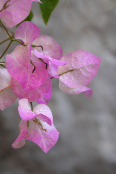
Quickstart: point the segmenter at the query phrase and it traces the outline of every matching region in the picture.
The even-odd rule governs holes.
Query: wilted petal
[[[69,54],[62,57],[61,61],[67,61],[67,64],[61,67],[58,67],[58,71],[60,78],[59,76],[59,80],[70,88],[72,89],[76,89],[76,93],[80,93],[87,90],[88,91],[92,91],[87,89],[89,88],[85,88],[85,85],[88,85],[90,82],[94,77],[97,73],[100,65],[101,59],[97,57],[91,53],[90,53],[86,51],[79,50]],[[91,96],[89,95],[91,94],[87,95],[89,94],[87,92],[83,92],[88,96]],[[60,84],[60,88],[63,89],[63,85],[62,84],[62,88]]]
[[[23,99],[19,100],[19,105],[18,109],[20,117],[24,120],[26,121],[32,119],[36,117],[36,114],[32,111],[30,106],[28,102],[28,99]]]
[[[34,38],[37,38],[40,33],[40,31],[38,27],[34,24],[32,22],[26,21],[22,23],[18,26],[18,27],[15,32],[15,38],[18,39],[22,40],[25,44],[25,45],[30,44],[36,39]]]

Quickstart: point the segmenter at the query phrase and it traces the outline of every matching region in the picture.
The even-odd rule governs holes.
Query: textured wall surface
[[[60,91],[57,80],[53,80],[53,93],[52,98],[49,104],[54,116],[54,123],[56,127],[60,132],[60,136],[58,142],[53,149],[46,154],[35,144],[27,141],[26,145],[22,148],[17,150],[13,149],[11,145],[18,135],[19,131],[18,125],[20,120],[17,110],[18,103],[17,102],[12,106],[0,113],[0,173],[3,174],[68,174],[116,174],[116,74],[116,14],[115,1],[111,0],[61,0],[59,4],[53,13],[47,26],[44,25],[39,12],[37,3],[33,3],[32,9],[35,14],[33,21],[40,29],[42,34],[46,34],[54,37],[64,50],[64,55],[78,49],[86,50],[91,52],[102,58],[102,61],[98,75],[94,79],[89,86],[93,89],[93,96],[89,99],[83,94],[74,96],[68,95]],[[0,36],[3,40],[3,34]],[[0,53],[3,51],[1,47]],[[13,48],[8,50],[11,52]]]

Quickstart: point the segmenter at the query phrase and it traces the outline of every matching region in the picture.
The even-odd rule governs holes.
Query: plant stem
[[[5,68],[6,68],[5,64],[7,63],[5,62],[0,62],[0,65]]]
[[[0,60],[2,58],[10,46],[12,42],[12,39],[3,53],[0,57]]]
[[[7,41],[12,39],[14,35],[14,33],[12,36],[8,38],[1,42],[0,41],[0,45]]]
[[[2,22],[0,21],[1,24],[5,30],[9,37],[10,37],[10,35],[8,31]]]

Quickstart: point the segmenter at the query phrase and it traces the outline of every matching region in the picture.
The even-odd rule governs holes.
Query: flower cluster
[[[78,94],[82,92],[89,97],[92,95],[92,90],[85,85],[88,85],[97,73],[100,65],[101,59],[97,57],[91,53],[82,50],[78,50],[64,56],[62,49],[56,41],[52,37],[45,35],[40,35],[40,29],[34,24],[30,22],[26,21],[18,26],[13,36],[11,38],[13,42],[14,37],[20,44],[14,50],[11,54],[6,54],[6,67],[0,68],[0,109],[3,110],[13,104],[18,97],[19,99],[19,105],[18,110],[21,118],[20,127],[20,133],[18,137],[12,145],[15,148],[20,148],[25,144],[25,140],[30,140],[36,143],[46,153],[54,146],[58,139],[59,133],[55,127],[53,123],[53,118],[52,113],[50,109],[47,105],[51,97],[52,93],[52,85],[51,80],[55,78],[59,79],[59,86],[62,91],[71,94]],[[32,0],[2,0],[0,3],[0,18],[5,22],[8,27],[12,27],[22,21],[29,13],[31,6]],[[36,102],[37,104],[33,110],[32,102]],[[39,0],[35,0],[39,2]]]

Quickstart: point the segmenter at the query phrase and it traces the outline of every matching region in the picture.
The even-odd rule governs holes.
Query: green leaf
[[[52,12],[56,6],[58,4],[59,0],[41,0],[42,3],[39,3],[42,17],[45,24],[47,24]]]
[[[31,21],[33,17],[33,12],[31,10],[29,14],[27,17],[24,21]]]

